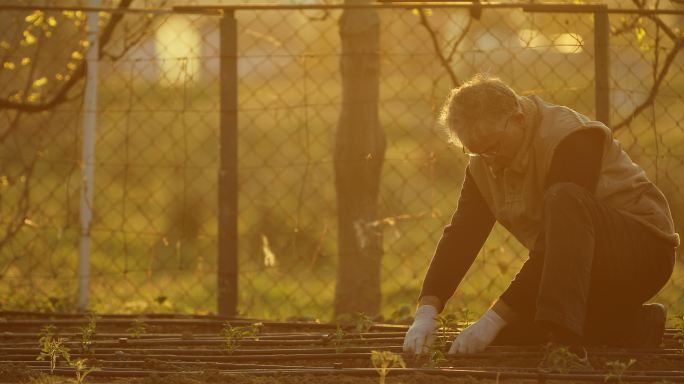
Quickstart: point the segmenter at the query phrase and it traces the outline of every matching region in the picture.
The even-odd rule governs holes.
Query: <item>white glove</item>
[[[437,327],[437,323],[435,319],[438,313],[436,308],[431,305],[420,305],[416,311],[415,316],[415,320],[407,332],[404,341],[403,348],[404,352],[412,352],[418,354],[425,352],[428,352],[428,348],[431,346],[435,339],[435,335],[434,332]]]
[[[450,349],[448,354],[468,354],[483,351],[495,338],[499,332],[507,323],[504,319],[499,316],[494,310],[489,309],[478,321],[467,327],[457,336]]]

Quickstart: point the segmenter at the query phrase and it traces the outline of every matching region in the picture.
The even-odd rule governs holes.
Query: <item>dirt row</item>
[[[0,382],[51,383],[72,382],[143,383],[356,383],[393,383],[548,382],[684,382],[684,352],[682,348],[682,330],[668,328],[662,348],[643,350],[596,347],[588,349],[593,370],[575,371],[565,369],[541,370],[536,367],[542,356],[543,346],[492,346],[482,353],[464,356],[451,356],[444,353],[458,330],[458,325],[440,333],[443,342],[426,356],[407,355],[402,352],[403,338],[408,326],[371,323],[367,321],[344,324],[324,324],[316,322],[271,322],[252,319],[230,319],[213,316],[151,315],[124,316],[118,315],[43,314],[19,312],[0,312]]]

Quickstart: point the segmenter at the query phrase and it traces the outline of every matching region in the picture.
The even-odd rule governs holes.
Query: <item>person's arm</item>
[[[573,183],[594,193],[598,181],[602,163],[604,141],[605,137],[603,132],[597,129],[585,129],[571,134],[560,143],[554,153],[545,184],[545,190],[559,182],[568,182]],[[543,257],[534,257],[527,260],[507,289],[501,296],[493,308],[498,311],[502,310],[510,317],[515,316],[516,312],[534,313],[534,307],[543,265]]]
[[[598,129],[585,129],[569,135],[559,144],[554,154],[546,179],[545,186],[545,190],[556,183],[563,182],[568,182],[573,183],[588,190],[593,194],[595,191],[601,169],[603,154],[603,146],[605,138],[604,132]]]
[[[433,305],[440,313],[448,300],[453,294],[476,257],[494,225],[495,219],[474,181],[468,169],[467,170],[457,208],[449,225],[444,229],[442,237],[439,241],[424,280],[421,292],[419,296],[418,305]]]

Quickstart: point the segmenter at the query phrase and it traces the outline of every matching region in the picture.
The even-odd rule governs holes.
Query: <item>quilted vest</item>
[[[483,159],[476,157],[470,159],[470,171],[481,193],[498,222],[510,231],[527,249],[532,250],[542,227],[542,216],[545,181],[556,148],[561,141],[573,132],[587,129],[600,130],[605,134],[602,165],[597,186],[594,195],[596,199],[636,219],[652,231],[675,246],[679,246],[679,237],[675,230],[669,206],[663,194],[647,177],[644,170],[630,159],[617,140],[613,139],[611,130],[601,122],[595,121],[569,108],[548,103],[535,96],[531,96],[526,99],[532,101],[537,108],[536,118],[526,128],[523,144],[510,166],[499,172],[492,170]]]

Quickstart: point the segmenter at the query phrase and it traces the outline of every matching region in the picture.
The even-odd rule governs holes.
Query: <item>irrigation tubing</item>
[[[252,373],[256,370],[276,370],[280,371],[303,370],[328,370],[333,369],[337,372],[342,369],[353,370],[363,368],[344,368],[338,365],[331,367],[296,366],[253,364],[213,363],[201,362],[185,362],[172,366],[175,368],[195,367],[211,369],[217,369],[222,368],[227,370],[232,373]],[[475,366],[460,366],[456,367],[442,367],[438,369],[443,370],[476,371],[499,372],[512,372],[537,374],[541,371],[537,368],[506,366],[493,366],[489,367]],[[110,363],[124,366],[124,368],[109,366],[104,371],[128,371],[132,367],[148,366],[152,361],[148,360],[142,361],[133,361],[101,361],[102,364]],[[684,375],[684,371],[668,370],[655,370],[651,371],[635,370],[631,370],[628,374],[639,376],[656,376],[654,377]],[[49,362],[25,361],[27,362],[17,362],[30,367],[36,367],[42,369],[47,369],[42,366],[49,366]],[[574,374],[596,374],[601,371],[580,370],[572,372]],[[178,372],[187,372],[178,370]],[[68,368],[59,368],[64,369],[68,370]]]
[[[264,354],[225,355],[204,356],[181,354],[168,355],[150,354],[132,354],[128,353],[91,356],[95,358],[116,360],[126,357],[138,357],[143,356],[149,359],[178,362],[187,361],[222,362],[245,361],[295,361],[328,360],[367,360],[372,356],[370,352],[312,353]],[[473,354],[453,356],[448,357],[463,360],[473,360],[495,358],[537,358],[541,355],[537,352],[511,352],[509,353],[481,354]],[[6,355],[1,358],[6,361],[22,361],[35,359],[36,355]],[[679,361],[684,360],[684,355],[680,354],[670,353],[654,355],[661,360],[672,360]],[[632,353],[615,353],[589,354],[594,357],[600,356],[618,358],[618,357],[631,358],[637,356]],[[383,348],[383,350],[396,351],[395,353],[401,353],[395,348]],[[88,355],[73,354],[72,357],[89,357]]]
[[[391,368],[388,372],[388,376],[419,373],[453,377],[459,377],[470,376],[476,378],[501,380],[506,379],[530,379],[542,382],[550,380],[593,381],[605,382],[606,378],[606,373],[590,373],[586,372],[578,373],[525,372],[479,369],[442,368]],[[378,376],[378,372],[372,368],[308,368],[306,369],[272,369],[256,371],[242,370],[233,370],[229,371],[219,370],[215,373],[224,376],[246,375],[257,376],[333,375]],[[91,372],[90,376],[109,377],[144,377],[148,376],[197,375],[212,373],[207,371],[147,371],[123,369],[121,370],[105,369]],[[650,371],[649,372],[629,373],[622,375],[622,381],[655,381],[684,382],[684,371]],[[74,369],[56,368],[53,373],[61,375],[74,375]],[[44,372],[50,372],[50,369],[40,369]]]
[[[261,323],[264,327],[281,328],[298,328],[305,327],[308,329],[335,329],[339,326],[344,329],[354,328],[356,325],[341,325],[329,323],[311,322],[294,322],[266,321],[222,318],[202,319],[170,318],[117,318],[96,316],[96,324],[105,326],[112,325],[120,325],[129,327],[132,321],[139,319],[147,325],[162,325],[167,326],[178,325],[186,327],[190,325],[202,327],[203,326],[220,326],[227,321],[232,325],[239,326],[252,325],[256,323]],[[18,319],[16,318],[3,320],[3,328],[9,329],[13,327],[42,326],[46,324],[68,326],[72,325],[77,326],[86,324],[91,320],[87,317],[77,318],[49,318],[49,314],[47,319],[43,318],[39,319]],[[374,323],[368,330],[384,330],[388,331],[395,330],[407,330],[409,325],[385,324]],[[4,316],[0,311],[0,317]]]

